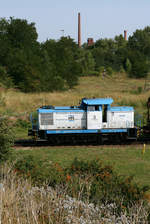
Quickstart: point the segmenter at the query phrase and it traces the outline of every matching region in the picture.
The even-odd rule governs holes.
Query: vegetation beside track
[[[18,148],[14,149],[13,156],[13,160],[24,157],[28,158],[34,158],[34,162],[37,164],[43,163],[46,167],[47,162],[50,163],[52,162],[57,163],[61,166],[65,168],[70,165],[75,158],[80,159],[84,161],[88,161],[98,159],[106,165],[112,165],[117,172],[121,175],[134,175],[134,181],[138,183],[138,185],[142,186],[146,184],[146,185],[150,185],[149,177],[150,169],[149,163],[150,159],[150,145],[146,145],[146,149],[145,154],[142,155],[143,145],[121,146],[110,146],[76,146],[72,147],[68,146],[54,147],[30,147]]]
[[[146,199],[150,196],[146,193],[147,188],[142,188],[133,183],[131,178],[127,177],[125,178],[121,177],[115,172],[111,166],[103,166],[98,160],[89,162],[75,160],[67,170],[65,170],[57,163],[48,165],[51,168],[47,174],[50,176],[49,182],[41,184],[42,186],[33,185],[33,180],[30,175],[36,172],[33,170],[34,164],[30,162],[30,167],[27,160],[26,163],[28,171],[27,173],[20,172],[26,161],[22,160],[23,164],[20,164],[19,169],[7,166],[0,166],[1,182],[1,222],[6,224],[10,223],[27,223],[34,224],[36,219],[36,223],[41,223],[45,224],[50,223],[57,224],[84,223],[88,224],[103,223],[149,223],[150,219],[149,214],[149,206]],[[40,182],[39,174],[33,178],[37,178]]]

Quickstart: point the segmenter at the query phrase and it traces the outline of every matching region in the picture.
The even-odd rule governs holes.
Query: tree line
[[[146,77],[150,69],[150,27],[147,27],[142,30],[136,30],[129,38],[127,42],[122,35],[117,36],[113,39],[98,39],[92,46],[88,46],[85,42],[80,49],[76,42],[70,37],[62,37],[58,40],[48,39],[42,43],[38,42],[38,34],[34,23],[29,23],[27,20],[10,17],[9,19],[1,18],[0,21],[0,82],[8,88],[17,88],[24,92],[59,91],[73,88],[78,82],[79,77],[85,75],[99,75],[103,72],[104,68],[109,76],[113,71],[120,72],[124,71],[131,77],[141,78],[142,77]]]

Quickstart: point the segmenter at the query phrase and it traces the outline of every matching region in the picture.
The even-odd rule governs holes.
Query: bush
[[[113,69],[110,67],[109,66],[106,70],[106,73],[111,76],[113,73]]]
[[[147,77],[149,69],[146,61],[142,60],[137,60],[139,61],[135,61],[132,65],[131,76],[133,77],[140,78]]]
[[[81,77],[82,76],[99,76],[99,72],[97,71],[87,71],[86,73],[82,73]]]
[[[128,74],[130,74],[130,73],[132,69],[132,65],[129,59],[127,57],[125,64],[125,68]]]
[[[14,137],[12,128],[9,124],[8,120],[3,118],[0,118],[0,162],[7,160],[11,152],[11,146],[13,145],[14,141]]]
[[[100,74],[102,74],[104,72],[105,68],[104,66],[100,66],[102,67],[98,67],[100,68],[98,69]]]
[[[43,160],[39,159],[36,158],[31,155],[27,155],[23,157],[18,159],[14,166],[15,172],[20,176],[22,176],[26,178],[31,178],[32,183],[40,186],[41,185],[43,185],[43,183],[47,183],[50,186],[55,187],[55,186],[64,182],[64,178],[63,169],[57,163],[53,164],[52,162],[52,164],[48,161]]]
[[[80,161],[76,158],[68,168],[64,169],[57,163],[50,163],[47,161],[37,160],[31,156],[27,156],[17,161],[15,168],[16,172],[20,175],[31,178],[33,184],[41,185],[46,182],[50,186],[54,187],[63,186],[64,189],[67,189],[67,194],[71,196],[76,198],[80,195],[81,200],[85,201],[88,200],[96,205],[105,204],[112,204],[112,203],[117,205],[117,212],[121,211],[122,207],[129,207],[133,205],[131,204],[137,203],[144,199],[146,191],[149,189],[146,185],[142,188],[138,187],[133,181],[133,177],[126,177],[118,175],[114,170],[112,166],[108,165],[103,165],[101,161],[95,160],[89,162],[85,161]]]
[[[1,66],[0,67],[0,81],[6,88],[10,88],[14,87],[14,84],[12,79],[7,73],[7,71],[5,67]]]
[[[71,176],[71,179],[73,175],[73,180],[72,185],[73,189],[79,189],[79,182],[81,182],[81,180],[77,182],[74,181],[74,176],[78,176],[79,180],[80,178],[86,180],[88,176],[88,181],[85,181],[85,186],[82,186],[83,198],[84,200],[85,196],[85,195],[89,195],[90,202],[94,203],[95,204],[109,204],[114,203],[118,205],[118,209],[122,206],[129,207],[127,206],[132,206],[133,201],[134,202],[138,202],[143,199],[146,192],[149,188],[150,187],[145,186],[142,188],[138,187],[133,181],[133,177],[126,177],[118,175],[114,170],[112,166],[107,165],[103,165],[99,160],[94,160],[89,162],[81,161],[75,159],[72,164],[70,170],[69,168],[68,172]],[[87,185],[91,186],[90,187],[90,191],[88,193],[87,189]],[[77,183],[77,186],[75,186],[75,183]]]
[[[15,124],[16,127],[22,128],[26,129],[31,128],[31,123],[28,121],[20,119],[18,119]]]

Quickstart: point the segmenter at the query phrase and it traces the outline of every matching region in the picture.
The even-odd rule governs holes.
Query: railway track
[[[32,139],[22,140],[23,139],[15,141],[14,145],[15,149],[17,147],[41,147],[56,146],[63,147],[67,146],[71,147],[78,146],[86,147],[93,146],[103,146],[107,145],[112,146],[120,146],[135,145],[133,146],[139,145],[143,145],[144,143],[149,144],[150,144],[150,139],[141,139],[137,141],[135,139],[134,141],[132,140],[131,139],[125,142],[112,142],[106,141],[102,143],[104,144],[97,144],[93,142],[89,143],[82,142],[78,143],[71,143],[73,142],[67,143],[51,143],[48,141],[44,140],[40,140],[36,141]]]

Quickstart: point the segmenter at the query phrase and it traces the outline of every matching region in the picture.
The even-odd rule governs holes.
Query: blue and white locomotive
[[[136,138],[136,128],[134,125],[134,111],[133,107],[122,106],[120,107],[112,107],[113,99],[109,98],[97,98],[89,99],[83,98],[80,105],[78,106],[63,107],[45,106],[42,107],[37,110],[37,114],[36,125],[34,119],[32,119],[32,130],[29,131],[29,135],[35,136],[40,139],[48,140],[53,143],[66,142],[81,142],[86,143],[90,142],[101,143],[105,140],[113,140],[115,139],[120,140],[124,140],[128,138]]]

